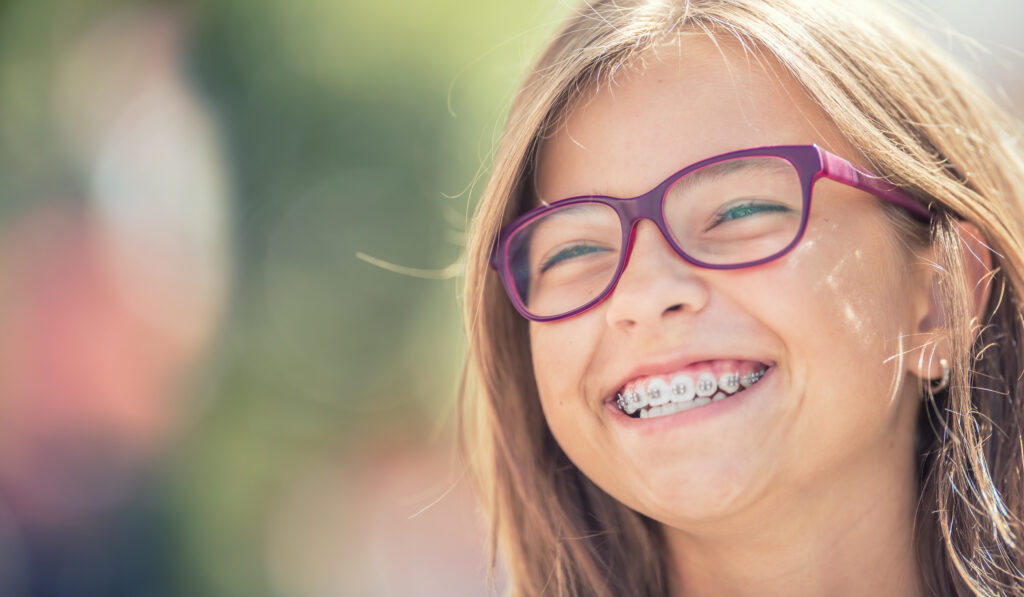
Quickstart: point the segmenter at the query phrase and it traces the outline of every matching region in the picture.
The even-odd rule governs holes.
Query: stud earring
[[[942,369],[942,377],[938,380],[929,381],[928,388],[929,393],[933,395],[946,389],[950,381],[951,371],[948,360],[944,358],[940,358],[939,363]]]

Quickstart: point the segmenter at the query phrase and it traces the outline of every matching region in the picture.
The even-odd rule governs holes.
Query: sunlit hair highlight
[[[604,494],[568,460],[545,425],[532,369],[527,324],[512,308],[495,273],[486,264],[499,227],[527,209],[539,145],[546,134],[581,99],[656,44],[681,34],[733,39],[789,72],[877,173],[914,195],[933,203],[937,215],[929,230],[914,224],[896,210],[888,211],[904,243],[932,245],[937,293],[943,307],[953,373],[948,389],[933,396],[927,390],[919,428],[920,496],[915,534],[926,589],[934,595],[1024,595],[1024,536],[1021,519],[1024,508],[1024,426],[1021,298],[1024,294],[1024,167],[1017,126],[973,81],[896,15],[867,1],[813,0],[750,0],[630,1],[588,2],[572,14],[531,70],[518,93],[473,222],[466,260],[464,318],[470,350],[461,396],[461,442],[491,525],[492,551],[502,557],[513,595],[665,595],[668,586],[658,525]],[[972,257],[962,236],[961,220],[974,223],[991,249],[994,270],[981,282],[992,286],[982,319],[974,318],[976,289],[969,283]]]

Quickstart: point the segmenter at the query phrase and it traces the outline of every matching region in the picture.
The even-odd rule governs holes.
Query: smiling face
[[[610,298],[582,314],[554,323],[530,323],[531,355],[546,423],[566,454],[591,480],[619,501],[657,520],[682,528],[798,501],[813,488],[845,479],[849,487],[870,483],[877,471],[913,471],[913,433],[917,409],[916,357],[893,358],[923,343],[918,328],[928,309],[928,277],[920,259],[900,245],[877,200],[862,191],[823,179],[815,185],[810,219],[802,242],[789,254],[768,264],[739,270],[698,269],[679,258],[650,220],[639,223],[628,264]],[[696,37],[646,54],[643,69],[635,68],[581,101],[541,147],[536,182],[539,203],[585,194],[631,197],[644,193],[681,167],[713,155],[751,147],[815,143],[862,166],[863,161],[794,81],[747,56],[737,46]],[[748,389],[678,414],[642,419],[627,417],[615,404],[618,394],[656,386],[664,393],[682,373],[699,383],[701,373],[749,375],[764,371],[764,376]]]

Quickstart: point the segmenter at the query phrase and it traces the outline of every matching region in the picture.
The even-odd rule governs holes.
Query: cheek
[[[541,399],[546,409],[557,401],[563,403],[567,400],[582,399],[585,391],[586,379],[592,356],[600,338],[601,330],[591,312],[567,320],[551,323],[530,323],[531,353],[534,371]]]
[[[599,316],[598,309],[566,320],[553,323],[531,323],[530,330],[532,360],[542,409],[550,431],[566,453],[577,457],[590,451],[588,447],[600,442],[598,435],[602,426],[600,421],[602,401],[594,398],[596,391],[588,381],[593,379],[594,356],[603,333],[603,321]]]
[[[796,432],[806,441],[835,448],[825,453],[838,454],[879,436],[908,425],[897,406],[904,386],[899,353],[910,348],[904,341],[913,332],[907,298],[910,284],[899,269],[903,258],[876,227],[831,226],[827,222],[808,237],[789,258],[780,263],[772,288],[792,287],[791,300],[773,300],[773,320],[791,322],[793,326],[777,327],[790,355],[791,370],[800,403]]]
[[[784,320],[796,323],[795,329],[810,343],[822,342],[831,347],[826,353],[871,355],[883,348],[891,356],[900,335],[909,333],[908,283],[899,266],[907,259],[887,238],[888,228],[879,221],[881,216],[869,217],[853,213],[849,217],[825,219],[813,222],[801,244],[779,264],[767,289],[778,289],[794,299],[777,303]]]
[[[908,309],[909,283],[900,266],[907,260],[886,237],[889,229],[870,220],[868,225],[844,230],[838,225],[827,226],[818,236],[837,239],[841,242],[813,242],[809,248],[817,249],[815,257],[819,261],[808,270],[820,273],[808,285],[810,302],[818,307],[815,320],[838,340],[836,350],[849,353],[850,358],[870,358],[881,353],[884,359],[894,355],[901,336],[911,332]],[[875,371],[882,361],[871,362],[860,362]]]

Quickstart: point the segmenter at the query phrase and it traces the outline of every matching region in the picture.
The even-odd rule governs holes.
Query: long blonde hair
[[[895,227],[908,242],[931,242],[936,258],[937,285],[951,351],[952,378],[946,391],[926,396],[919,426],[920,497],[915,532],[924,585],[932,594],[1024,595],[1024,551],[1021,546],[1024,509],[1024,380],[1024,312],[1024,158],[1018,143],[1018,125],[993,103],[971,79],[894,14],[872,3],[831,0],[605,0],[587,2],[570,17],[533,67],[519,91],[493,164],[492,174],[474,217],[466,259],[464,310],[469,352],[461,399],[461,443],[491,524],[492,550],[503,557],[512,595],[665,595],[668,574],[660,556],[662,539],[656,523],[618,503],[587,479],[564,455],[545,424],[533,375],[526,322],[513,310],[487,260],[499,227],[526,209],[540,139],[583,96],[652,45],[682,31],[734,38],[787,70],[875,170],[902,188],[932,203],[938,214],[927,231],[899,221]],[[975,316],[975,295],[957,219],[974,223],[992,252],[991,297],[980,321]]]

